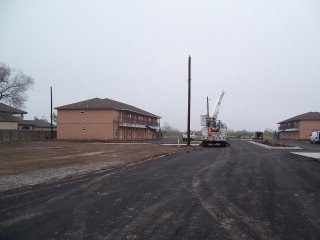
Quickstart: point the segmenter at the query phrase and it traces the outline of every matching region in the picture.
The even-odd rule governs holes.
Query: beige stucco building
[[[295,140],[308,140],[310,135],[312,131],[320,130],[320,112],[307,112],[309,113],[302,114],[288,119],[280,122],[278,124],[278,131],[279,137],[280,139]]]
[[[57,107],[57,139],[104,140],[135,140],[154,139],[160,136],[160,117],[136,107],[109,99],[95,98],[59,107]]]
[[[51,131],[51,125],[49,122],[42,120],[24,120],[24,115],[28,113],[24,111],[7,105],[2,103],[0,103],[0,130],[24,130],[45,131]],[[56,127],[53,123],[53,127],[52,125],[54,132],[56,129]]]
[[[2,103],[0,103],[0,129],[7,130],[17,130],[19,127],[19,122],[23,120],[24,114],[26,114],[28,113],[24,111],[7,105]]]

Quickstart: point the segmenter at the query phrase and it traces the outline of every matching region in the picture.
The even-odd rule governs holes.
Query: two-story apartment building
[[[75,139],[98,140],[135,140],[154,139],[158,137],[160,132],[160,117],[151,113],[130,105],[116,101],[107,98],[103,99],[97,98],[87,100],[55,108],[57,111],[57,139]]]
[[[320,130],[320,112],[308,112],[288,119],[280,122],[278,124],[278,129],[279,139],[294,140],[307,140],[312,132],[316,130]]]

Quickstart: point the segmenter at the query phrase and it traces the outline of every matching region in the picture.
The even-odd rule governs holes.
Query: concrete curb
[[[298,150],[303,148],[301,148],[296,146],[292,147],[280,147],[270,146],[263,144],[252,141],[248,141],[251,143],[259,146],[262,147],[269,149],[296,149]]]
[[[302,156],[313,158],[318,160],[319,162],[320,160],[320,153],[318,152],[292,152],[290,153]]]

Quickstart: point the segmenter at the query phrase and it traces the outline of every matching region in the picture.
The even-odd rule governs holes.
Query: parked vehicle
[[[213,145],[218,144],[221,146],[225,147],[229,145],[227,141],[227,128],[226,124],[218,120],[218,116],[221,103],[223,97],[225,92],[222,90],[213,109],[213,111],[211,115],[209,113],[209,100],[207,96],[207,114],[205,115],[201,115],[201,126],[203,126],[202,131],[202,141],[201,146],[206,147],[210,144]]]
[[[253,139],[258,140],[263,140],[263,132],[255,132],[253,138]]]
[[[311,133],[310,136],[310,142],[311,144],[318,143],[320,142],[320,131],[315,131]]]
[[[190,139],[191,141],[195,141],[196,139],[196,135],[192,130],[190,133]],[[183,133],[182,138],[183,141],[187,141],[188,139],[187,132],[185,133]]]

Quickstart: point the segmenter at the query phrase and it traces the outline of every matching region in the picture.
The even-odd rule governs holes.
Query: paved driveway
[[[311,158],[292,154],[290,150],[282,150],[266,149],[252,144],[247,141],[234,140],[229,148],[212,147],[208,148],[197,148],[138,164],[133,164],[118,170],[109,170],[79,178],[58,182],[0,195],[0,239],[205,239],[320,239],[320,196],[319,192],[320,180],[320,162]]]

